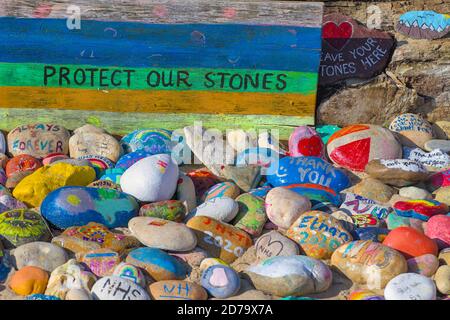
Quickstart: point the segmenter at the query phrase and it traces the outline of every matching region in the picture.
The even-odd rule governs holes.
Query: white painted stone
[[[433,281],[429,278],[419,274],[413,273],[404,273],[397,276],[390,280],[386,286],[384,291],[384,295],[386,300],[436,300],[436,287]]]
[[[399,195],[406,198],[413,199],[432,199],[432,195],[426,190],[413,186],[409,187],[404,187],[400,189],[399,190]]]
[[[95,300],[150,300],[150,298],[146,291],[143,288],[131,281],[117,276],[108,276],[100,279],[96,282],[92,288],[91,293]]]
[[[239,210],[239,206],[237,202],[231,198],[226,196],[214,198],[205,202],[199,206],[193,211],[192,210],[191,215],[200,216],[206,216],[224,222],[229,222],[235,218]]]

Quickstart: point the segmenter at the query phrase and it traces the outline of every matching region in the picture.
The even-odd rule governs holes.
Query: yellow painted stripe
[[[250,93],[190,91],[180,91],[116,90],[106,91],[63,88],[21,87],[0,87],[0,108],[43,108],[121,112],[172,113],[235,114],[251,114],[309,116],[314,116],[315,108],[315,95],[265,93]]]

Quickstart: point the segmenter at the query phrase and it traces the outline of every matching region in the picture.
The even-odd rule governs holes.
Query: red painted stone
[[[301,126],[296,128],[290,136],[289,141],[289,155],[294,157],[307,156],[314,156],[324,158],[324,144],[320,136],[314,129],[307,126]]]
[[[426,224],[425,233],[428,237],[435,240],[441,249],[445,248],[450,247],[450,216],[444,215],[437,215],[430,218]]]
[[[389,130],[377,125],[370,125],[360,124],[346,127],[334,133],[330,138],[327,145],[327,151],[330,158],[334,163],[354,171],[364,171],[365,167],[370,160],[377,159],[394,159],[401,158],[402,152],[401,146]]]
[[[420,256],[426,254],[432,254],[437,256],[438,252],[438,247],[435,241],[413,228],[409,227],[399,227],[391,231],[390,231],[383,242],[383,244],[396,250],[402,253],[405,257],[407,259]]]
[[[30,171],[34,171],[41,167],[42,167],[42,165],[40,161],[36,158],[32,156],[26,154],[22,154],[14,157],[7,162],[6,167],[6,174],[9,179],[13,174],[17,172]]]
[[[220,179],[205,168],[202,168],[195,170],[185,174],[191,178],[194,185],[196,191],[197,199],[201,199],[203,195],[209,188],[218,183],[222,181]]]

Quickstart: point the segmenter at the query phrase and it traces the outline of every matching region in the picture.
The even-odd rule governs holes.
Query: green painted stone
[[[253,236],[257,236],[261,234],[263,227],[267,220],[267,216],[265,211],[264,200],[261,198],[253,195],[249,193],[246,193],[239,196],[235,200],[239,206],[239,210],[237,215],[234,220],[234,225],[238,228],[245,231]]]
[[[321,137],[324,144],[327,144],[328,141],[331,136],[332,135],[337,131],[341,129],[339,126],[333,125],[320,125],[315,128]]]
[[[141,207],[139,214],[140,216],[153,217],[162,219],[167,220],[180,222],[184,217],[186,212],[186,208],[182,202],[178,200],[168,200],[166,201],[161,201],[147,204]]]
[[[38,212],[31,209],[13,209],[15,210],[6,211],[0,214],[0,236],[7,246],[16,247],[28,243],[38,241],[48,241],[51,237],[50,231],[44,219]]]

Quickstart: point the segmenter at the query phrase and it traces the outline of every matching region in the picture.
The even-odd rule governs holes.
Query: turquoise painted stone
[[[126,227],[129,220],[138,215],[139,206],[136,200],[131,196],[119,191],[111,189],[71,186],[58,189],[48,194],[41,205],[41,212],[43,216],[57,228],[64,229],[74,226],[82,226],[92,222],[101,223],[109,228]]]
[[[140,149],[129,153],[122,156],[117,162],[114,168],[118,168],[126,170],[127,169],[140,160],[146,157],[148,157],[157,154],[152,152]]]
[[[247,193],[249,193],[253,195],[258,197],[265,198],[267,194],[272,188],[273,187],[268,186],[263,186],[258,188],[252,189]]]
[[[185,265],[174,257],[159,249],[147,247],[143,247],[134,250],[129,253],[126,259],[127,262],[141,268],[145,269],[156,281],[169,280],[181,280],[185,278],[187,273],[187,270]]]
[[[62,300],[59,298],[51,295],[39,294],[34,294],[26,297],[26,300]]]
[[[168,130],[156,128],[151,128],[149,129],[140,129],[136,130],[125,136],[121,139],[120,143],[124,151],[128,153],[138,150],[142,150],[153,153],[151,154],[169,153],[171,152],[172,144],[171,138],[172,132]]]
[[[333,134],[341,129],[341,127],[334,125],[321,125],[316,127],[316,131],[318,132],[321,137],[324,144],[327,144],[329,139]]]
[[[111,169],[106,169],[103,174],[100,178],[99,180],[108,180],[113,182],[117,184],[120,184],[120,178],[125,171],[125,169],[119,168],[109,168]]]
[[[276,187],[294,184],[318,184],[338,192],[342,191],[350,186],[350,181],[346,174],[341,170],[334,167],[329,163],[318,157],[307,156],[303,157],[286,157],[281,159],[278,164],[277,170],[273,169],[268,170],[275,173],[267,176],[267,180],[271,185]],[[277,164],[272,163],[271,167]]]

